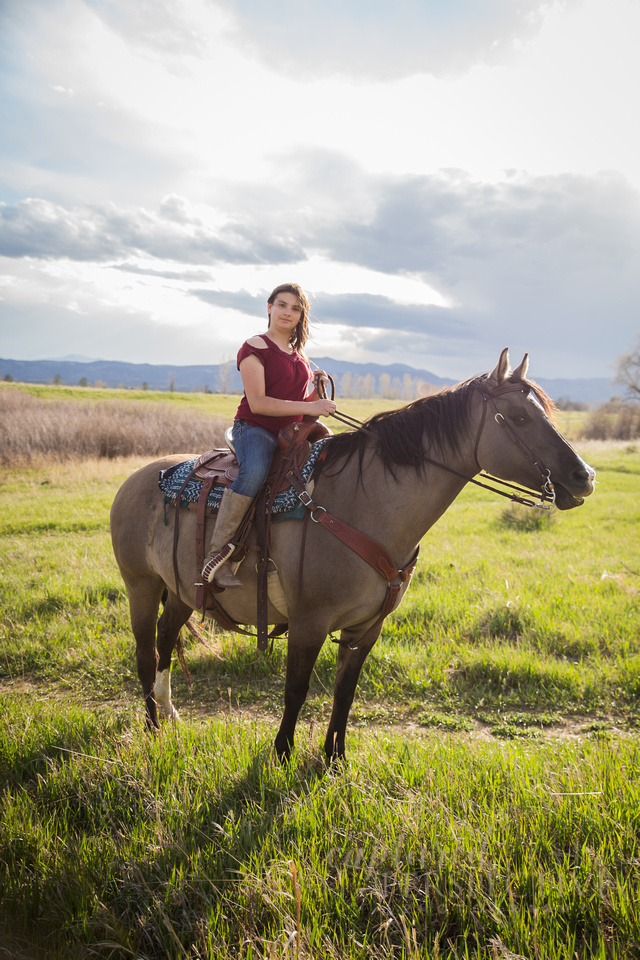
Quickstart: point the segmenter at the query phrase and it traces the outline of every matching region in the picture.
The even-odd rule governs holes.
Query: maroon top
[[[286,353],[267,337],[261,337],[267,349],[252,346],[249,342],[244,342],[237,355],[237,366],[239,370],[241,361],[250,355],[255,355],[263,365],[265,376],[265,395],[273,398],[294,401],[301,401],[305,399],[309,382],[312,377],[310,366],[307,360],[295,350],[290,354]],[[252,413],[245,394],[236,412],[236,419],[241,419],[250,424],[262,427],[277,436],[281,428],[288,424],[302,420],[302,415],[270,417]]]

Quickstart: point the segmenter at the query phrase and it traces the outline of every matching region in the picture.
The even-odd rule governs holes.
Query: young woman
[[[336,410],[336,404],[331,400],[318,398],[318,382],[327,382],[325,371],[317,371],[312,378],[310,366],[302,350],[308,337],[309,305],[305,294],[297,284],[283,284],[275,288],[268,300],[268,328],[265,333],[252,337],[243,344],[238,354],[237,362],[244,388],[244,395],[236,413],[232,434],[240,471],[232,486],[224,491],[219,510],[208,557],[202,571],[203,580],[228,588],[241,585],[226,563],[235,548],[231,541],[253,499],[265,482],[278,441],[279,430],[289,423],[301,421],[304,415],[328,416]],[[315,386],[311,394],[308,389],[313,378]]]

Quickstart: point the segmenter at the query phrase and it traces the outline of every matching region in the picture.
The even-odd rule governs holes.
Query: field
[[[632,444],[593,444],[579,446],[598,473],[598,491],[579,509],[548,518],[521,512],[485,491],[466,490],[425,538],[413,586],[366,662],[348,730],[346,768],[326,769],[321,746],[330,707],[336,648],[326,642],[298,728],[298,746],[287,769],[275,762],[270,749],[281,712],[286,640],[277,641],[272,656],[258,654],[252,639],[204,629],[204,643],[186,630],[183,638],[192,687],[174,665],[174,700],[182,719],[151,739],[145,732],[125,595],[110,549],[107,513],[118,486],[132,470],[153,457],[55,455],[4,468],[0,489],[0,703],[0,958],[284,958],[451,957],[558,960],[640,957],[640,677],[639,582],[640,449]],[[225,423],[234,399],[127,397],[125,402],[187,408]],[[83,402],[45,392],[38,403]],[[114,391],[108,391],[84,403],[112,403]],[[369,412],[347,402],[340,406],[357,417]]]

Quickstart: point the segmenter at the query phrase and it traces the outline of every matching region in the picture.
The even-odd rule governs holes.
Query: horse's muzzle
[[[563,485],[554,481],[555,501],[558,509],[565,510],[580,506],[584,503],[585,498],[591,495],[595,489],[595,472],[588,464],[584,464],[575,470],[571,477],[572,485],[572,491]]]

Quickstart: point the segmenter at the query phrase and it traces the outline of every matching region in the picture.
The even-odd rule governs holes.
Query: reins
[[[514,383],[510,383],[485,392],[479,384],[474,385],[481,392],[483,401],[483,413],[474,448],[474,456],[482,478],[496,484],[500,484],[515,492],[509,493],[460,472],[427,456],[423,457],[424,461],[491,492],[497,494],[521,505],[551,512],[555,511],[555,493],[549,470],[540,461],[535,459],[528,447],[516,434],[495,406],[494,398],[507,393],[516,391],[523,392],[522,387]],[[480,439],[485,425],[487,410],[490,403],[493,409],[495,421],[506,431],[507,435],[539,473],[542,481],[540,493],[482,472],[477,456]],[[330,416],[351,427],[365,432],[376,438],[375,432],[369,429],[362,421],[336,410]],[[323,382],[318,381],[318,392],[323,400],[327,397]],[[335,399],[335,383],[332,377],[328,375],[331,386],[331,400]],[[539,497],[539,501],[533,500],[531,496]]]

